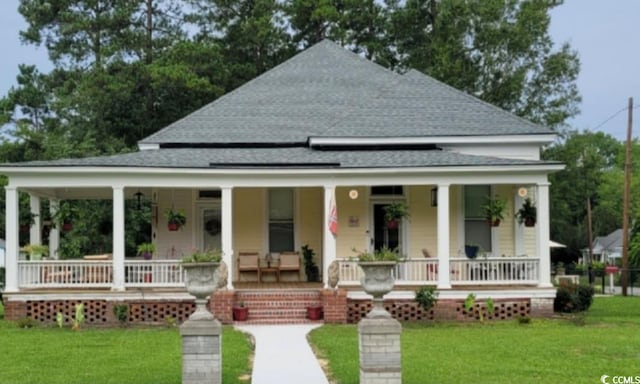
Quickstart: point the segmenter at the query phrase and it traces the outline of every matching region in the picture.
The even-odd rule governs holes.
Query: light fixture
[[[141,210],[141,200],[144,195],[143,194],[139,189],[134,195],[137,201],[137,209],[138,211]]]
[[[431,189],[431,206],[433,207],[437,207],[438,203],[437,194],[438,189],[435,187]]]
[[[353,189],[349,191],[349,195],[350,199],[354,200],[358,198],[359,195],[358,190],[354,189]]]

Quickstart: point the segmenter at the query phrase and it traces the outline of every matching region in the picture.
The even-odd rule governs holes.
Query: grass
[[[640,360],[640,297],[612,297],[608,298],[596,298],[593,306],[584,319],[584,326],[575,326],[581,321],[568,321],[571,316],[561,319],[535,319],[529,324],[519,324],[515,322],[457,323],[421,323],[403,324],[402,342],[402,364],[403,384],[438,383],[529,383],[552,382],[590,383],[598,382],[602,375],[638,376],[640,372],[637,367]],[[354,384],[359,382],[357,326],[352,325],[326,325],[311,332],[310,338],[318,354],[329,361],[330,377],[338,384]]]
[[[68,328],[40,327],[25,329],[17,328],[16,323],[2,320],[0,326],[0,383],[28,384],[33,383],[84,383],[177,384],[181,382],[181,342],[178,328],[121,328],[101,329],[85,327],[75,333]],[[250,362],[251,346],[245,335],[228,327],[223,327],[223,383],[249,383],[239,378],[250,373]]]

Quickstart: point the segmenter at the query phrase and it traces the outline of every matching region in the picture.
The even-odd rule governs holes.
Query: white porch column
[[[232,218],[233,192],[233,187],[223,187],[221,190],[221,221],[222,219],[221,228],[221,243],[223,255],[223,260],[227,266],[228,270],[227,289],[233,289],[233,272],[235,268],[233,261],[234,257],[233,242],[233,222]]]
[[[19,230],[18,216],[19,212],[18,193],[16,187],[5,187],[6,195],[6,213],[5,222],[6,228],[5,261],[5,274],[6,272],[5,289],[6,292],[18,292],[18,266],[17,262],[19,251]]]
[[[49,256],[54,259],[59,259],[58,248],[59,250],[60,236],[60,228],[52,225],[49,234]],[[52,217],[59,209],[60,204],[59,200],[53,200],[53,199],[49,201],[50,211]]]
[[[30,202],[30,212],[34,219],[34,224],[29,223],[30,227],[30,244],[42,244],[41,227],[41,202],[39,197],[33,194],[29,194]]]
[[[125,253],[125,219],[124,188],[121,186],[114,186],[113,189],[113,280],[112,291],[125,291],[125,269],[124,265]]]
[[[438,278],[437,289],[451,289],[450,274],[450,225],[449,192],[450,188],[449,184],[438,184],[437,189],[437,244],[438,266]]]
[[[336,239],[329,229],[330,212],[332,199],[335,199],[335,186],[324,186],[324,201],[323,224],[323,263],[322,261],[323,269],[323,282],[325,288],[329,288],[328,281],[328,267],[336,258]]]
[[[536,231],[537,233],[536,252],[539,258],[539,287],[552,287],[550,279],[550,249],[549,245],[550,235],[550,218],[549,195],[549,183],[537,183],[537,222]]]

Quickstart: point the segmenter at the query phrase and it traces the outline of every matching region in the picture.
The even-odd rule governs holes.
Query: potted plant
[[[186,217],[184,211],[180,210],[176,210],[173,208],[167,208],[165,211],[165,215],[167,219],[168,223],[168,231],[176,231],[186,224]]]
[[[246,307],[244,301],[239,301],[237,305],[236,305],[232,308],[234,321],[246,321],[248,318],[248,307]]]
[[[196,250],[191,254],[183,258],[181,264],[186,274],[185,283],[188,293],[196,297],[196,310],[188,319],[194,321],[207,320],[213,320],[213,314],[206,309],[207,297],[212,294],[215,289],[215,272],[219,265],[222,255],[221,251],[215,250],[200,251]]]
[[[68,203],[62,203],[58,208],[56,212],[51,216],[53,226],[57,227],[66,232],[73,230],[73,219],[78,211]]]
[[[365,274],[361,279],[361,283],[365,292],[373,296],[373,308],[366,317],[370,318],[389,318],[390,314],[384,309],[383,302],[383,297],[386,293],[390,292],[394,285],[394,280],[393,271],[400,257],[397,251],[385,247],[372,253],[367,252],[363,252],[358,255],[359,265]]]
[[[35,219],[38,215],[31,212],[27,210],[20,210],[20,232],[23,233],[28,233],[32,225],[35,224]]]
[[[490,224],[495,227],[499,226],[500,222],[504,217],[504,212],[507,206],[507,200],[503,199],[496,195],[494,198],[487,197],[487,203],[481,207],[485,217]]]
[[[404,203],[400,202],[394,202],[382,208],[386,211],[384,216],[388,228],[393,229],[397,228],[400,221],[404,218],[409,218],[409,208]]]
[[[150,260],[152,257],[156,249],[155,244],[151,243],[142,243],[138,246],[137,250],[137,254],[138,256],[142,256],[145,260]]]
[[[29,244],[22,248],[22,252],[23,251],[29,254],[29,259],[33,261],[36,260],[40,260],[48,255],[49,249],[47,245]]]
[[[311,306],[307,306],[307,318],[310,320],[314,321],[321,320],[323,316],[323,309],[322,305],[309,305]]]
[[[520,224],[523,224],[527,227],[531,227],[535,226],[537,219],[537,212],[535,204],[532,202],[531,198],[527,197],[524,201],[521,207],[516,214],[516,218]]]
[[[465,255],[470,259],[474,259],[476,258],[480,248],[478,245],[472,244],[466,244],[465,247]]]
[[[318,281],[319,277],[319,270],[317,266],[314,261],[315,252],[307,244],[301,247],[304,260],[305,268],[305,273],[307,277],[307,282],[314,282]]]

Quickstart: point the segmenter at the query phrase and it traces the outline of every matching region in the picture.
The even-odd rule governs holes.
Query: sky
[[[578,86],[582,98],[581,113],[568,122],[572,128],[580,130],[588,129],[606,132],[621,140],[626,137],[628,98],[634,96],[634,105],[640,106],[640,49],[632,42],[637,35],[637,27],[640,17],[640,0],[610,0],[606,2],[595,0],[565,0],[564,4],[552,10],[550,33],[554,42],[559,45],[567,41],[579,54],[581,65]],[[0,60],[0,97],[5,95],[11,86],[16,84],[19,63],[36,64],[41,72],[48,72],[52,67],[45,48],[21,45],[19,37],[19,31],[26,28],[26,24],[17,10],[19,0],[0,0],[0,51],[4,55]],[[640,137],[639,125],[634,122],[634,137]],[[635,108],[634,116],[640,114],[640,108]],[[640,116],[633,119],[640,121]]]

